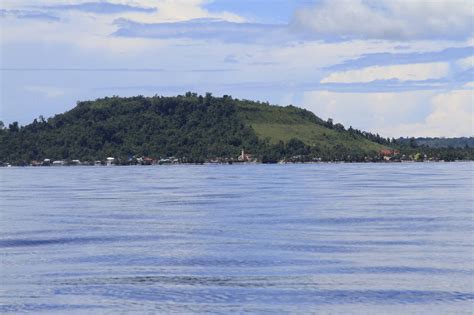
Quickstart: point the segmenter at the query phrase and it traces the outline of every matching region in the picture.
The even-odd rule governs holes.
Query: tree
[[[9,124],[9,131],[15,133],[19,131],[19,125],[17,121],[16,121],[11,124]]]
[[[338,123],[334,125],[334,127],[336,130],[343,131],[345,130],[345,127],[340,123]]]
[[[332,118],[328,118],[327,122],[327,126],[330,128],[334,127],[333,126],[333,119]]]

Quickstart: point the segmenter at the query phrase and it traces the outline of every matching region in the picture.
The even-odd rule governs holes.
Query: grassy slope
[[[273,106],[248,102],[239,106],[239,114],[255,131],[260,138],[267,139],[272,143],[276,143],[280,140],[286,142],[293,138],[297,138],[309,145],[313,146],[317,146],[321,148],[332,147],[339,144],[349,148],[357,147],[364,151],[377,151],[385,147],[383,146],[358,136],[354,136],[346,132],[328,128],[325,126],[323,121],[309,111],[290,106],[286,107]]]

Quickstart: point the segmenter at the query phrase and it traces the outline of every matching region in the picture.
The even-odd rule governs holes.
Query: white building
[[[113,165],[115,161],[115,158],[111,157],[107,157],[106,161],[106,165],[109,166]]]

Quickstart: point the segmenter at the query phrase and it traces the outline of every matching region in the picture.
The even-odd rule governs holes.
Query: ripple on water
[[[473,163],[405,164],[383,164],[262,165],[88,168],[16,168],[0,169],[1,216],[0,227],[0,313],[172,313],[244,313],[308,313],[312,311],[327,313],[387,313],[391,309],[396,314],[462,312],[473,308],[473,248],[472,193]]]

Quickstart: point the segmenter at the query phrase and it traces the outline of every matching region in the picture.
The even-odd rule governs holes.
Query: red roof
[[[384,156],[387,156],[396,155],[400,153],[399,150],[392,150],[388,149],[384,149],[380,151],[380,154]]]

